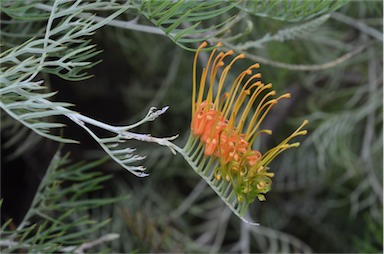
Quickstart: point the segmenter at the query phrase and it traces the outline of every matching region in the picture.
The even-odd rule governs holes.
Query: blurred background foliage
[[[282,154],[271,164],[271,171],[275,173],[272,189],[265,202],[256,202],[250,207],[249,216],[262,225],[255,227],[242,223],[181,157],[172,155],[166,147],[130,140],[130,147],[136,148],[138,154],[148,156],[143,162],[151,176],[144,178],[137,178],[110,160],[103,163],[95,162],[106,155],[88,135],[69,120],[56,116],[54,120],[67,124],[57,135],[77,140],[80,144],[66,144],[60,147],[58,143],[44,138],[22,126],[2,110],[1,141],[2,249],[11,252],[12,248],[72,252],[84,243],[102,239],[90,251],[133,253],[150,252],[234,252],[238,253],[263,252],[347,252],[374,253],[383,251],[383,110],[383,33],[383,1],[131,1],[75,1],[84,6],[92,2],[105,4],[100,8],[80,9],[78,16],[96,12],[95,21],[124,9],[118,17],[88,35],[99,54],[87,53],[90,58],[87,72],[92,78],[71,80],[66,73],[43,69],[38,73],[38,79],[44,79],[48,91],[58,91],[51,100],[72,103],[76,111],[114,125],[129,125],[142,119],[150,107],[170,106],[169,110],[155,121],[137,127],[134,131],[163,137],[181,134],[175,143],[181,146],[185,144],[189,131],[193,52],[204,39],[213,44],[221,40],[225,48],[247,54],[247,59],[235,66],[231,72],[234,77],[244,68],[255,62],[260,62],[263,82],[272,82],[278,93],[290,92],[293,98],[278,104],[263,126],[274,131],[274,136],[266,137],[258,144],[261,151],[274,145],[292,131],[304,118],[309,119],[308,133],[299,148]],[[30,39],[43,37],[54,0],[41,5],[38,1],[2,1],[1,47],[3,52]],[[49,217],[30,211],[42,209],[39,202],[30,203],[37,194],[50,204]],[[85,187],[71,189],[78,182],[89,183],[91,187],[73,198],[73,194]],[[43,193],[40,183],[55,186],[53,190],[64,195],[53,195],[52,191]],[[60,179],[59,168],[73,162],[67,175]],[[48,218],[56,218],[61,227],[55,232],[48,231],[58,224]],[[36,223],[38,230],[25,225],[27,219],[30,224]],[[63,10],[76,2],[61,3]],[[200,60],[202,66],[208,56],[203,54]],[[73,234],[88,229],[89,234]],[[22,137],[15,140],[15,130]],[[85,202],[72,203],[79,199]]]

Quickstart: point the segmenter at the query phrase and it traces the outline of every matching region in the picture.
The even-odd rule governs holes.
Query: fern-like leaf
[[[113,203],[126,197],[102,198],[89,199],[88,195],[92,192],[101,188],[103,183],[112,177],[96,171],[93,168],[101,164],[104,160],[88,163],[68,164],[68,156],[61,156],[58,151],[53,158],[47,171],[38,188],[30,208],[20,224],[15,229],[10,226],[12,222],[11,220],[7,221],[1,228],[1,238],[2,253],[7,253],[24,252],[27,250],[34,253],[45,253],[72,252],[80,247],[81,244],[91,240],[90,234],[97,231],[108,223],[109,219],[96,223],[89,217],[88,210]]]
[[[58,115],[63,115],[68,112],[67,108],[72,105],[70,103],[52,102],[48,100],[56,93],[41,92],[48,89],[43,86],[43,81],[35,81],[36,76],[40,73],[50,73],[69,80],[77,80],[89,78],[85,71],[97,63],[88,62],[87,60],[99,52],[83,38],[88,36],[124,11],[126,7],[120,8],[102,21],[97,22],[77,17],[77,14],[97,8],[115,8],[119,6],[100,2],[87,5],[80,2],[54,1],[53,6],[40,6],[40,8],[50,7],[50,15],[47,17],[41,14],[45,10],[40,10],[37,1],[24,6],[20,2],[2,2],[1,11],[13,17],[24,19],[22,13],[28,13],[33,16],[40,14],[41,19],[48,18],[45,34],[37,34],[37,38],[30,39],[18,46],[3,51],[0,55],[0,106],[3,111],[13,118],[39,135],[60,142],[75,142],[52,133],[52,129],[65,126],[60,123],[53,122],[51,118]],[[16,24],[18,20],[10,20],[8,25]]]
[[[145,156],[140,156],[132,154],[135,150],[126,146],[127,138],[124,134],[117,134],[116,136],[109,138],[100,138],[95,135],[91,130],[86,127],[85,128],[87,131],[98,143],[109,156],[116,162],[121,166],[133,174],[139,177],[144,177],[149,175],[143,171],[145,171],[145,167],[141,166],[132,166],[132,163],[142,160],[146,158]]]
[[[56,102],[51,102],[44,99],[50,97],[55,93],[41,93],[35,92],[44,89],[41,82],[25,82],[25,81],[18,84],[0,88],[0,93],[1,97],[0,104],[1,109],[10,116],[39,135],[44,137],[50,139],[60,142],[75,143],[76,141],[64,138],[51,133],[51,129],[58,128],[65,126],[63,124],[51,122],[46,120],[51,117],[63,114],[65,112],[57,107],[67,107],[72,105],[68,103]],[[43,99],[46,103],[42,103]]]
[[[331,12],[336,10],[347,3],[349,1],[345,0],[330,1],[328,0],[315,0],[317,1],[309,0],[260,0],[258,1],[245,1],[238,5],[239,8],[253,15],[272,18],[274,19],[281,20],[289,21],[291,22],[311,19]]]
[[[66,116],[72,120],[87,132],[103,149],[111,158],[121,166],[138,177],[144,177],[148,175],[145,171],[145,167],[141,166],[133,166],[132,163],[145,159],[145,156],[140,156],[132,154],[135,150],[128,147],[127,141],[133,139],[146,142],[152,142],[160,145],[169,147],[171,151],[175,154],[174,145],[169,141],[177,138],[177,135],[169,138],[158,138],[145,134],[139,134],[127,131],[138,126],[146,122],[153,121],[167,110],[168,106],[158,110],[153,106],[143,120],[131,125],[119,127],[106,124],[72,111],[67,110]],[[115,134],[111,137],[98,137],[89,125],[102,128]]]
[[[159,28],[172,40],[183,49],[194,50],[188,46],[188,43],[201,42],[222,33],[228,23],[234,16],[222,22],[212,25],[204,25],[203,22],[208,22],[213,19],[230,11],[238,4],[236,1],[224,2],[218,0],[197,2],[195,1],[161,1],[152,0],[148,1],[139,1],[136,5],[140,12],[148,19]]]
[[[315,31],[325,22],[327,21],[330,16],[330,15],[326,14],[317,18],[300,25],[294,27],[281,30],[276,33],[273,37],[274,40],[281,41],[293,40],[294,39],[306,36],[306,35]]]
[[[273,35],[267,34],[262,38],[258,40],[254,41],[250,41],[236,45],[239,50],[245,50],[252,47],[257,48],[262,47],[266,43],[272,41],[278,41],[282,42],[299,38],[302,38],[317,30],[323,23],[327,21],[330,16],[327,14],[320,17],[300,25],[280,30]]]

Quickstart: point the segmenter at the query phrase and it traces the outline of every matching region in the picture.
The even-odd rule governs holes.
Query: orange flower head
[[[194,60],[193,69],[192,114],[191,128],[193,136],[198,138],[204,147],[204,156],[211,156],[217,159],[218,163],[215,169],[215,178],[217,182],[224,181],[231,182],[232,186],[235,191],[239,202],[251,203],[256,197],[260,200],[265,200],[264,194],[269,191],[272,183],[271,178],[275,174],[268,172],[268,165],[277,155],[289,148],[299,146],[298,142],[291,144],[287,143],[293,138],[300,135],[305,135],[306,131],[301,129],[309,122],[304,121],[300,127],[278,145],[263,153],[251,147],[261,133],[272,134],[270,130],[260,129],[260,125],[272,108],[279,100],[290,97],[289,92],[275,98],[276,92],[272,89],[272,84],[265,84],[260,81],[261,73],[252,73],[259,68],[259,64],[253,64],[237,76],[232,84],[228,84],[226,79],[229,71],[236,61],[246,57],[243,53],[233,58],[228,64],[223,63],[227,57],[233,55],[233,50],[216,54],[217,49],[223,44],[218,43],[216,48],[212,51],[206,66],[202,71],[199,84],[197,84],[197,59],[200,52],[208,44],[204,41],[197,50]]]

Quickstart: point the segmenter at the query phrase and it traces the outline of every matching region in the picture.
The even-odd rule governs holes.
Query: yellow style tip
[[[244,71],[245,74],[250,75],[252,74],[252,71],[250,69],[246,69],[248,70]]]
[[[289,147],[299,147],[300,146],[300,142],[297,142],[290,144]]]
[[[291,98],[291,94],[289,93],[287,93],[282,95],[281,94],[280,98],[288,98],[286,99]]]

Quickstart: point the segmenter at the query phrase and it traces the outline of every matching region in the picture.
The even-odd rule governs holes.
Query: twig
[[[128,21],[110,20],[107,25],[125,29],[138,31],[143,32],[165,36],[166,35],[164,31],[156,27],[149,26],[143,25],[137,23],[136,20],[130,21]],[[82,14],[75,15],[82,18],[89,19],[96,22],[102,22],[105,18],[85,13],[80,13]],[[52,12],[52,7],[48,5],[39,3],[38,2],[35,6],[35,7],[41,10]]]
[[[52,169],[54,168],[54,164],[60,159],[60,152],[57,152],[52,159],[50,164],[36,191],[36,193],[29,208],[27,212],[18,226],[15,232],[22,229],[29,224],[29,221],[33,215],[36,211],[32,208],[37,206],[37,205],[41,200],[41,195],[42,191],[45,186],[47,181],[48,181],[48,177],[47,177]],[[13,237],[12,235],[11,238]]]
[[[180,216],[190,208],[192,203],[194,203],[203,191],[207,185],[207,184],[204,179],[201,179],[199,183],[197,184],[193,190],[175,210],[170,214],[169,219],[170,220],[172,220],[179,217]]]
[[[343,14],[336,12],[335,12],[331,14],[331,17],[336,20],[344,23],[361,31],[362,32],[367,34],[376,39],[380,41],[383,41],[383,33],[382,33],[375,29],[369,26],[362,22],[358,21]]]
[[[4,240],[0,239],[0,246],[2,246],[10,248],[17,246],[20,246],[20,248],[28,248],[31,246],[26,244],[19,245],[21,244],[15,241],[11,240],[8,240],[10,239]]]
[[[174,82],[177,76],[180,65],[181,67],[180,63],[182,58],[182,51],[178,48],[177,48],[174,53],[174,57],[173,57],[170,65],[169,70],[165,78],[161,83],[160,87],[155,95],[147,105],[158,105],[160,102],[164,97],[168,91],[170,87]],[[133,119],[137,119],[140,115],[140,117],[145,114],[145,107],[142,111],[136,114],[131,118]]]
[[[79,246],[70,246],[60,249],[60,252],[65,252],[63,253],[69,252],[73,252],[77,254],[83,254],[86,249],[89,249],[98,245],[102,244],[102,243],[114,240],[120,237],[119,234],[111,233],[106,235],[105,235],[93,241],[88,242],[84,243]],[[0,246],[8,247],[12,247],[19,246],[19,248],[29,249],[33,247],[35,245],[27,244],[21,244],[18,242],[11,240],[0,240]]]
[[[291,64],[274,61],[260,56],[257,56],[246,51],[237,49],[236,45],[231,44],[227,42],[223,41],[224,46],[231,48],[237,52],[246,54],[247,57],[252,60],[264,64],[271,65],[276,67],[283,68],[296,71],[315,71],[327,69],[334,67],[346,61],[359,53],[369,46],[372,44],[370,43],[366,43],[358,47],[354,50],[330,62],[322,64],[309,65],[305,65]]]
[[[367,172],[370,185],[380,201],[383,202],[383,188],[375,174],[371,156],[371,147],[373,142],[375,125],[376,120],[375,111],[372,111],[368,116],[366,122],[363,139],[363,143],[361,153],[361,155],[363,162],[366,166],[364,167]],[[380,85],[377,76],[378,71],[376,59],[374,56],[375,52],[373,50],[369,50],[370,58],[368,68],[368,72],[369,96],[374,97]]]
[[[108,234],[106,235],[101,237],[93,241],[84,243],[78,248],[74,251],[74,253],[79,254],[83,254],[86,249],[89,249],[98,245],[102,244],[102,243],[114,240],[120,237],[118,234]]]
[[[54,20],[54,15],[59,3],[58,1],[55,1],[52,7],[51,8],[49,19],[48,19],[45,33],[44,37],[43,50],[38,67],[28,79],[27,81],[32,81],[40,72],[43,67],[43,64],[46,59],[47,55],[47,51],[48,43],[50,35],[51,28]]]
[[[165,32],[159,28],[151,26],[143,25],[137,23],[136,20],[130,21],[110,20],[107,25],[125,29],[137,31],[154,34],[159,35],[166,36]],[[91,19],[93,21],[99,22],[103,21],[104,17],[94,16],[87,14],[83,13],[79,15],[79,17]],[[172,33],[169,34],[172,36]]]
[[[178,147],[169,141],[176,139],[178,135],[163,138],[153,137],[148,134],[144,134],[134,133],[126,130],[133,128],[132,126],[114,126],[101,122],[68,109],[60,106],[56,106],[55,109],[60,110],[64,112],[63,114],[78,125],[84,129],[89,129],[85,127],[85,123],[95,126],[114,133],[124,135],[126,139],[133,139],[146,142],[155,143],[163,146],[167,146],[171,150],[173,154],[176,154],[175,147]],[[149,121],[153,121],[156,117],[165,112],[168,107],[164,107],[163,109],[151,113],[152,108],[147,116],[139,123],[143,123]],[[50,101],[43,99],[39,101],[46,103],[51,103]],[[134,127],[138,125],[135,123]]]

